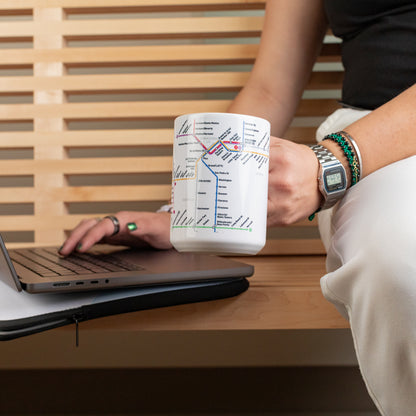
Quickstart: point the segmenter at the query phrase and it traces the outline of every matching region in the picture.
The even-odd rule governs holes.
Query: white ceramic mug
[[[270,136],[270,123],[263,119],[251,116],[227,113],[200,113],[181,116],[175,119],[172,182],[171,244],[179,251],[208,252],[222,254],[255,254],[265,245],[266,237],[268,173]]]

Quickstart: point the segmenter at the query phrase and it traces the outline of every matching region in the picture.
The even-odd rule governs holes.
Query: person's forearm
[[[248,114],[265,118],[271,123],[272,135],[282,137],[293,118],[317,55],[320,50],[327,25],[321,0],[290,0],[269,0],[266,5],[265,21],[258,55],[249,79],[246,85],[233,102],[228,110],[230,112]]]
[[[387,165],[414,155],[416,155],[416,137],[415,133],[416,119],[416,84],[395,98],[366,116],[344,129],[349,134],[353,137],[359,147],[362,158],[363,165],[362,170],[362,178],[379,169]],[[345,164],[346,160],[343,156],[342,151],[338,145],[331,141],[327,140],[323,142],[324,146],[328,148]]]
[[[257,86],[255,81],[252,84],[248,83],[245,86],[233,101],[227,111],[232,113],[243,114],[247,114],[263,118],[269,121],[272,127],[272,135],[282,137],[293,117],[292,107],[296,106],[288,104],[283,107],[281,100],[275,98]],[[295,100],[291,97],[292,101]]]
[[[384,166],[411,156],[416,154],[416,138],[415,134],[416,118],[416,84],[392,100],[371,113],[367,116],[349,126],[346,130],[356,141],[360,149],[363,160],[363,177]]]

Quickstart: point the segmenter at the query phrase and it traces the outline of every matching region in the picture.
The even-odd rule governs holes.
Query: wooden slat
[[[66,183],[65,179],[58,169],[52,172],[39,172],[33,176],[33,185],[35,190],[34,213],[37,215],[46,215],[53,213],[56,215],[62,215],[67,212],[66,206],[43,192],[46,189],[64,186]],[[64,22],[65,16],[62,10],[58,8],[47,8],[33,11],[33,21],[36,26],[47,27],[50,25],[60,25]],[[33,117],[33,128],[35,132],[58,132],[63,131],[66,127],[65,122],[61,116],[51,117],[44,117],[42,115]],[[38,49],[55,49],[64,47],[64,41],[62,37],[54,33],[36,33],[33,37],[33,48]],[[63,91],[58,90],[50,91],[36,91],[33,95],[33,102],[35,106],[50,105],[59,105],[66,101]],[[33,156],[35,160],[52,159],[62,159],[66,157],[65,149],[61,146],[35,147],[33,149]],[[33,69],[33,73],[35,77],[52,76],[63,76],[65,69],[62,63],[55,63],[51,65],[34,64]],[[64,234],[62,230],[58,230],[51,232],[41,229],[35,230],[34,236],[36,241],[47,243],[51,239],[59,238],[64,239]]]
[[[173,103],[169,101],[163,101],[135,102],[95,103],[92,105],[89,103],[76,103],[56,105],[38,105],[28,104],[0,105],[0,120],[17,120],[30,119],[34,117],[38,117],[51,118],[60,116],[66,119],[105,119],[110,120],[120,118],[128,119],[165,118],[173,118],[182,114],[196,112],[227,111],[226,110],[231,101],[227,100],[195,100],[191,101],[176,101]]]
[[[0,10],[22,10],[29,9],[35,6],[39,8],[61,7],[65,9],[71,9],[75,8],[79,10],[85,9],[102,8],[135,7],[149,7],[161,9],[168,7],[200,6],[206,9],[215,6],[220,8],[237,6],[238,8],[245,9],[253,7],[260,8],[264,7],[265,0],[178,0],[160,0],[156,2],[153,0],[119,0],[116,2],[113,0],[88,0],[88,2],[84,0],[16,0],[12,2],[9,0],[0,0]]]
[[[30,203],[35,201],[36,193],[34,187],[8,187],[0,192],[0,203]]]
[[[92,105],[89,103],[75,103],[51,105],[16,104],[12,105],[0,105],[0,120],[23,120],[35,117],[49,118],[62,117],[65,119],[80,120],[84,119],[88,120],[101,119],[113,120],[118,118],[129,119],[144,119],[148,118],[163,119],[170,119],[178,116],[182,114],[198,112],[225,112],[231,103],[231,100],[177,100],[173,101],[120,102],[108,103],[95,103]],[[335,99],[310,99],[301,101],[296,116],[324,116],[330,113],[339,107]]]
[[[141,46],[99,47],[71,48],[48,50],[16,49],[2,50],[2,58],[0,65],[32,64],[36,62],[50,63],[55,62],[62,62],[71,66],[85,66],[89,64],[110,63],[119,65],[127,63],[138,65],[162,64],[183,65],[203,63],[207,64],[224,63],[253,63],[258,50],[258,45],[253,44],[223,45],[203,45],[163,45]]]
[[[61,229],[71,230],[82,220],[89,217],[93,218],[108,215],[104,213],[97,214],[91,215],[67,215],[63,216],[21,215],[14,215],[0,216],[0,229],[2,232],[9,231],[23,231],[40,228],[47,229]]]
[[[205,72],[197,73],[188,72],[175,74],[173,77],[171,73],[155,74],[128,74],[106,75],[79,75],[59,77],[0,77],[0,91],[5,92],[26,92],[39,90],[58,89],[71,92],[77,91],[86,93],[96,91],[143,91],[147,92],[160,91],[164,92],[177,91],[203,91],[207,90],[218,91],[231,91],[240,89],[244,84],[248,78],[249,73],[243,72]]]
[[[18,149],[19,148],[29,148],[34,146],[57,145],[61,145],[68,148],[97,147],[150,146],[154,147],[163,146],[172,146],[174,133],[173,129],[146,129],[124,130],[103,130],[81,131],[43,132],[0,132],[0,148]]]
[[[45,160],[39,159],[33,160],[29,159],[17,160],[6,160],[2,161],[2,169],[0,176],[58,173],[71,175],[83,174],[132,173],[150,173],[171,172],[172,168],[172,156],[160,156],[158,157],[148,157],[92,158]]]
[[[7,188],[7,192],[0,192],[0,203],[29,203],[33,202],[38,198],[47,195],[56,201],[74,202],[111,201],[167,201],[170,197],[171,189],[170,185],[133,185],[101,186],[70,187],[58,188],[50,188],[40,191],[30,187]]]
[[[87,202],[96,201],[100,202],[129,201],[165,201],[169,200],[171,193],[171,184],[167,185],[134,185],[102,186],[72,187],[68,187],[56,189],[52,189],[47,192],[53,193],[53,197],[57,200],[68,202]]]
[[[161,91],[166,92],[179,91],[183,92],[218,91],[235,91],[241,89],[249,78],[249,72],[186,72],[173,75],[171,73],[146,74],[77,75],[58,77],[34,77],[28,76],[0,77],[0,92],[30,92],[40,90],[61,89],[68,92],[115,92],[119,90],[133,92],[137,91],[146,92],[154,92]],[[341,87],[343,72],[316,72],[311,77],[306,89],[336,89]]]
[[[189,36],[213,36],[217,37],[236,36],[258,36],[262,28],[263,17],[259,16],[205,17],[194,17],[188,18],[128,19],[64,21],[60,22],[51,21],[47,26],[36,22],[28,21],[14,22],[12,26],[8,23],[0,23],[0,37],[28,37],[34,34],[39,35],[53,34],[72,39],[79,38],[91,38],[127,36],[132,37],[163,37],[167,38]]]
[[[232,64],[253,63],[258,51],[258,44],[227,44],[211,45],[207,44],[195,45],[163,45],[141,46],[97,47],[71,48],[46,50],[16,49],[2,50],[2,57],[0,66],[11,65],[30,65],[36,62],[50,63],[55,62],[62,62],[69,66],[85,66],[102,64],[123,65],[127,64],[136,65],[144,65],[167,64],[174,65],[205,64],[209,65],[218,64]],[[339,52],[339,45],[326,45],[332,49],[324,48],[318,60],[320,62],[329,62],[340,61]]]
[[[160,146],[172,146],[173,142],[173,129],[137,129],[135,130],[100,130],[82,131],[44,132],[0,132],[0,148],[9,149],[30,148],[36,145],[42,146],[54,144],[64,146],[68,148],[78,148],[115,147]],[[311,144],[315,142],[316,127],[312,126],[304,127],[290,127],[284,137],[299,143],[307,143]]]

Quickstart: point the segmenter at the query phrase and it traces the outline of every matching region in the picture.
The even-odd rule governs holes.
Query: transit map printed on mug
[[[228,113],[200,113],[180,116],[175,121],[172,184],[171,242],[178,251],[210,252],[220,254],[230,253],[255,254],[264,246],[266,238],[268,173],[270,137],[270,125],[268,121],[257,117]]]

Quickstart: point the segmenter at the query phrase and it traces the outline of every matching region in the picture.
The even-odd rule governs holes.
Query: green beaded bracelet
[[[357,158],[355,153],[353,149],[348,142],[341,133],[333,133],[325,136],[323,140],[327,140],[327,139],[331,140],[335,142],[340,146],[344,153],[348,161],[349,166],[351,173],[351,186],[355,185],[358,181],[360,177],[360,166]]]
[[[339,133],[345,137],[348,140],[352,147],[355,153],[356,158],[358,162],[359,170],[359,176],[358,181],[360,181],[363,170],[363,167],[361,155],[358,145],[350,134],[344,131],[340,131]]]

